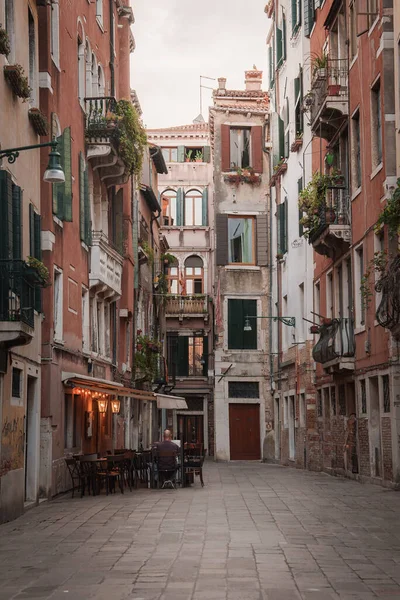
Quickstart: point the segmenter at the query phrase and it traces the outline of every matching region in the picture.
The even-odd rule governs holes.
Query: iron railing
[[[97,138],[114,137],[117,131],[118,127],[115,117],[117,102],[115,97],[107,96],[105,97],[91,97],[85,98],[86,124],[86,133],[87,137]]]
[[[309,242],[312,243],[318,238],[325,229],[331,225],[338,225],[349,226],[351,223],[351,211],[349,199],[348,189],[341,185],[333,185],[327,189],[325,201],[319,208],[318,220],[319,222],[318,226],[310,232],[309,238]]]
[[[325,325],[320,325],[320,337],[313,349],[312,353],[314,361],[323,364],[340,357],[354,357],[355,351],[354,322],[352,318],[339,318],[332,319],[330,323]]]
[[[400,323],[400,254],[392,260],[387,269],[381,276],[375,287],[376,292],[381,293],[381,299],[376,314],[376,319],[381,326],[392,331],[398,327]]]
[[[206,295],[199,294],[197,295],[178,296],[170,295],[166,296],[165,314],[206,314],[208,311],[208,296]]]
[[[33,328],[34,326],[35,282],[36,277],[34,270],[27,265],[24,260],[0,260],[0,321],[13,322],[22,322]]]
[[[326,100],[341,102],[347,102],[348,96],[348,59],[333,59],[329,58],[325,68],[316,69],[313,75],[311,87],[313,99],[311,107],[311,123],[315,120]]]

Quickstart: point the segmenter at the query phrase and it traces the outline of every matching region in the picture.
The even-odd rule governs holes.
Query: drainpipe
[[[272,209],[272,195],[270,189],[269,194],[269,233],[270,231],[269,247],[269,314],[272,315],[272,286],[273,282],[272,273],[272,228],[273,224]],[[272,340],[272,319],[268,319],[269,323],[269,349],[270,355],[269,359],[270,365],[270,382],[271,394],[272,392],[274,375],[273,370],[273,356],[272,349],[273,351]],[[267,128],[267,123],[265,121],[263,131],[263,152],[268,156],[271,168],[272,163],[270,150],[265,147],[265,136]],[[274,398],[273,400],[273,407],[274,405]]]
[[[115,45],[114,32],[114,0],[109,0],[110,20],[110,79],[110,83],[111,87],[110,94],[112,97],[115,96],[115,83],[114,52]]]

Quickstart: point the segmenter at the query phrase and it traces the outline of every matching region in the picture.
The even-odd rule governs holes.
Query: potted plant
[[[324,53],[323,54],[314,56],[312,60],[312,71],[313,79],[325,79],[327,75],[328,59],[328,55]]]
[[[331,176],[325,174],[321,174],[315,171],[311,180],[304,189],[300,192],[299,199],[299,208],[304,214],[300,222],[304,226],[305,230],[303,235],[307,238],[322,224],[322,220],[325,216],[325,223],[331,223],[334,216],[334,212],[331,208],[326,206],[326,195]]]
[[[185,155],[185,162],[190,162],[192,161],[192,157],[191,159],[193,152],[193,150],[188,150]]]
[[[47,136],[49,128],[47,118],[38,108],[31,108],[28,112],[28,116],[31,123],[37,135],[42,136]]]
[[[293,152],[297,152],[301,147],[303,143],[303,132],[297,132],[296,135],[295,139],[292,144],[291,147],[291,151]]]
[[[115,136],[118,148],[118,152],[129,173],[135,175],[137,181],[140,177],[142,170],[144,151],[147,146],[147,135],[136,109],[130,101],[122,99],[117,102],[115,108],[116,123]]]
[[[12,89],[13,93],[17,96],[23,99],[23,101],[27,101],[30,97],[32,90],[29,85],[28,78],[25,74],[24,70],[22,66],[18,64],[14,65],[4,65],[4,74],[7,81]]]
[[[49,271],[42,261],[32,256],[28,256],[26,262],[27,267],[26,270],[26,274],[34,279],[34,282],[38,285],[42,287],[47,287],[51,285],[51,280]]]
[[[7,56],[10,52],[11,50],[9,38],[7,31],[0,25],[0,54],[6,55]]]
[[[195,162],[203,162],[203,152],[199,150],[197,150],[195,156]]]
[[[392,238],[400,234],[400,177],[397,181],[397,186],[388,200],[378,219],[376,226],[376,230],[379,230],[383,225],[387,225],[388,227],[389,236]]]
[[[165,253],[161,255],[161,260],[167,265],[174,263],[176,259],[175,258],[172,254],[168,253]]]

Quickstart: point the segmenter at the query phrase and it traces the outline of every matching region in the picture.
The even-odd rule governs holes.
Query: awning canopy
[[[183,397],[172,396],[163,394],[156,394],[157,402],[157,407],[160,409],[187,409],[188,407],[186,401]]]
[[[101,379],[70,372],[62,372],[62,380],[64,384],[71,387],[75,387],[91,391],[91,392],[108,394],[123,397],[129,397],[140,400],[147,401],[155,401],[156,397],[154,393],[133,388],[126,387],[122,384],[114,381]]]

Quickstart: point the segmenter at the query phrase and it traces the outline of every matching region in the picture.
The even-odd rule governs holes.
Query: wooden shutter
[[[279,117],[278,116],[278,120],[279,148],[279,160],[280,160],[284,157],[285,149],[285,133],[284,120]]]
[[[282,58],[284,62],[286,59],[286,45],[287,41],[286,22],[286,18],[284,14],[282,22]]]
[[[285,201],[278,205],[277,209],[278,215],[278,254],[285,254],[287,251],[287,201],[285,198]]]
[[[188,344],[189,340],[188,336],[178,336],[177,361],[177,376],[181,376],[186,377],[189,373],[189,352],[188,350],[189,346]]]
[[[6,171],[0,169],[0,249],[0,259],[8,259],[12,258],[13,245],[12,240],[13,240],[12,217],[12,180],[10,174]]]
[[[178,188],[176,198],[176,225],[179,226],[183,226],[184,220],[183,221],[184,213],[184,205],[183,190],[182,188]]]
[[[35,230],[34,213],[34,209],[32,204],[29,204],[29,249],[30,247],[29,255],[33,257],[35,257]]]
[[[258,323],[257,319],[250,319],[250,324],[252,328],[252,331],[244,331],[244,321],[241,327],[243,334],[243,343],[242,347],[245,349],[257,349],[257,335]],[[252,316],[257,316],[257,300],[242,300],[243,308],[243,317],[244,319],[247,315]]]
[[[257,215],[257,229],[256,233],[257,237],[257,264],[260,266],[268,266],[268,238],[267,215],[265,214],[263,215]]]
[[[297,28],[297,0],[291,0],[291,18],[292,30],[292,34],[295,33],[295,32]]]
[[[66,127],[60,137],[56,140],[58,144],[57,149],[60,154],[60,163],[63,168],[65,176],[65,182],[63,183],[53,184],[53,213],[60,219],[66,221],[72,221],[72,180],[71,147],[71,127]]]
[[[301,26],[302,18],[302,0],[296,0],[297,8],[297,27],[299,27]]]
[[[12,242],[13,250],[13,258],[19,260],[22,258],[22,238],[23,240],[22,231],[22,220],[21,216],[22,206],[22,191],[20,187],[12,184],[12,214],[13,230],[12,228],[13,238]]]
[[[211,159],[211,150],[210,146],[204,146],[203,149],[203,162],[210,163]]]
[[[251,129],[251,136],[252,158],[252,167],[256,173],[263,173],[263,148],[262,150],[263,142],[262,138],[263,134],[263,126],[253,126]]]
[[[243,349],[243,330],[244,326],[243,303],[242,299],[228,299],[228,349]]]
[[[82,153],[79,153],[79,189],[80,223],[80,239],[85,242],[85,162]]]
[[[271,90],[274,85],[274,75],[275,75],[274,71],[273,58],[273,54],[272,41],[271,44],[268,48],[268,53],[269,73],[269,86]]]
[[[185,147],[183,146],[178,146],[177,151],[177,162],[185,162]]]
[[[271,128],[270,136],[273,143],[272,151],[273,161],[273,167],[275,167],[280,160],[279,151],[279,115],[275,112],[273,112],[270,117],[271,119],[271,124],[270,128]]]
[[[33,211],[33,217],[34,239],[34,257],[40,260],[42,259],[41,242],[41,216],[37,213]]]
[[[91,221],[90,206],[89,184],[88,179],[88,167],[86,166],[84,173],[84,208],[85,230],[85,243],[89,246],[91,245],[92,241]]]
[[[221,171],[225,172],[230,170],[230,126],[223,124],[221,127]]]
[[[118,251],[122,255],[124,251],[123,228],[123,189],[120,189],[115,196],[113,210],[114,208],[115,232],[115,239],[113,240]]]
[[[303,217],[303,211],[299,209],[299,235],[300,237],[303,236],[304,231],[304,227],[300,221]],[[298,196],[299,196],[303,188],[303,181],[301,177],[298,181]]]
[[[314,0],[304,0],[304,35],[309,38],[314,24]]]
[[[216,217],[216,265],[228,265],[228,215],[224,214],[217,214]]]
[[[279,68],[281,64],[282,60],[282,30],[277,27],[276,28],[276,64],[277,68]]]
[[[208,189],[209,188],[205,187],[202,194],[202,226],[207,226],[208,224]]]

